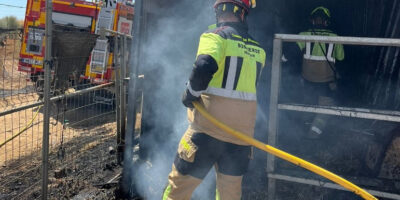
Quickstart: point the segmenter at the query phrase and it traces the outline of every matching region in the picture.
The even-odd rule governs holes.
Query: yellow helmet
[[[326,8],[322,6],[315,8],[311,13],[310,15],[312,17],[310,18],[321,17],[325,19],[330,19],[331,17],[331,15],[329,9]]]

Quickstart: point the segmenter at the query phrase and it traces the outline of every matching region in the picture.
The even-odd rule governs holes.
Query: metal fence
[[[91,84],[78,76],[85,73],[85,67],[79,68],[85,58],[74,56],[60,56],[53,54],[54,64],[53,73],[60,69],[66,69],[75,67],[80,70],[66,71],[59,70],[57,76],[53,74],[50,103],[49,148],[48,177],[49,175],[47,199],[70,199],[74,197],[91,198],[99,193],[94,194],[92,190],[94,185],[116,174],[117,164],[117,158],[114,153],[117,148],[116,138],[117,130],[116,106],[115,99],[121,92],[116,93],[115,82],[98,85]],[[33,80],[29,73],[18,71],[18,65],[22,36],[21,32],[9,32],[0,34],[0,187],[0,199],[36,199],[41,198],[41,184],[42,148],[44,113],[43,107],[42,94],[38,86],[43,79],[39,72]],[[58,77],[79,77],[74,80],[68,79],[69,85],[57,86]],[[117,53],[114,60],[118,61],[126,53]],[[107,194],[102,194],[104,199],[108,199]],[[116,51],[123,50],[117,47]],[[81,190],[86,190],[81,195]],[[57,47],[55,42],[53,46]]]
[[[0,70],[1,74],[0,79],[1,83],[0,92],[0,107],[1,111],[11,110],[13,108],[29,104],[37,101],[38,97],[34,90],[33,83],[27,81],[29,74],[18,71],[19,52],[21,44],[21,32],[12,32],[10,33],[4,33],[0,35],[2,45],[0,47]],[[36,110],[30,109],[17,112],[14,112],[7,115],[1,116],[0,121],[1,125],[0,138],[1,145],[0,152],[0,163],[5,166],[9,161],[26,155],[31,153],[29,149],[33,151],[38,149],[38,144],[34,142],[32,138],[28,143],[28,137],[26,137],[26,133],[31,132],[39,127],[36,125],[43,119]],[[26,131],[24,136],[21,137],[4,144],[7,139],[12,137],[23,129],[30,124],[31,128]],[[31,136],[36,136],[32,132]],[[25,141],[20,140],[25,137]]]
[[[285,42],[317,42],[349,45],[372,46],[381,46],[400,47],[400,39],[366,38],[348,37],[305,36],[281,34],[276,34],[274,41],[271,86],[270,108],[269,119],[268,142],[270,145],[279,146],[279,135],[282,135],[279,129],[284,129],[279,120],[280,114],[284,111],[294,111],[304,113],[314,113],[362,119],[372,119],[384,121],[400,122],[400,113],[397,111],[379,110],[375,110],[359,108],[352,108],[333,106],[321,106],[298,104],[298,102],[290,104],[281,102],[280,92],[281,88],[283,44]],[[286,183],[297,183],[316,186],[338,190],[345,190],[344,188],[336,184],[329,183],[326,179],[321,179],[318,177],[313,177],[310,173],[299,177],[301,174],[277,169],[277,161],[273,155],[268,155],[267,171],[268,173],[268,199],[272,200],[277,198],[277,181],[283,181]],[[353,177],[350,180],[357,184],[361,184],[365,187],[369,186],[373,188],[383,188],[384,183],[380,180],[376,179],[370,179],[362,177]],[[391,192],[379,191],[371,189],[367,189],[372,195],[389,199],[400,199],[398,192]],[[389,180],[393,190],[398,183],[398,181],[393,180]],[[352,138],[352,140],[360,140],[360,138]]]

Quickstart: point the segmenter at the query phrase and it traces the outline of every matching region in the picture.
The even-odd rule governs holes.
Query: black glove
[[[196,97],[192,95],[188,89],[186,89],[182,96],[182,103],[183,103],[185,107],[190,108],[194,108],[193,103],[191,102],[196,101],[200,99],[200,97]]]

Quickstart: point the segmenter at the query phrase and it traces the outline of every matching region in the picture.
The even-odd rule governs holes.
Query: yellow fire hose
[[[294,164],[301,167],[313,172],[330,180],[342,186],[352,192],[360,196],[366,200],[377,200],[377,198],[373,196],[361,188],[333,173],[311,163],[283,151],[261,142],[240,132],[236,131],[219,121],[208,113],[201,104],[197,102],[193,102],[194,107],[207,119],[215,125],[220,128],[226,132],[247,143],[255,147],[271,154]]]
[[[23,129],[13,136],[2,143],[0,144],[0,148],[7,144],[7,143],[11,141],[17,137],[30,128],[33,123],[33,122],[36,118],[38,115],[39,111],[42,106],[40,106],[37,110],[34,116],[28,124],[26,124],[26,125]]]

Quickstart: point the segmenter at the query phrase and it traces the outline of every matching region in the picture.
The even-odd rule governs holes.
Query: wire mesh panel
[[[37,173],[39,169],[38,165],[31,169],[27,168],[27,163],[41,163],[38,156],[41,148],[41,137],[43,116],[40,112],[40,107],[32,107],[27,109],[17,110],[8,114],[0,116],[0,179],[1,185],[0,194],[0,198],[8,198],[22,187],[24,177],[32,173]],[[30,74],[18,71],[19,54],[21,46],[21,40],[22,34],[19,30],[0,33],[0,112],[14,109],[18,107],[28,105],[37,101],[38,97],[34,89],[34,83],[27,81]]]
[[[51,82],[51,93],[49,139],[50,154],[49,159],[49,187],[48,199],[69,199],[79,196],[81,191],[93,188],[96,183],[103,182],[107,178],[116,174],[115,168],[117,168],[115,152],[116,146],[115,136],[116,132],[115,95],[113,83],[95,84],[86,74],[91,50],[95,45],[95,36],[86,35],[87,37],[83,44],[77,45],[76,41],[85,39],[81,32],[77,39],[67,30],[63,30],[60,37],[64,40],[57,40],[57,33],[53,42],[53,64]],[[42,87],[44,82],[43,73],[32,74],[18,71],[19,49],[21,45],[19,32],[7,35],[3,46],[0,46],[1,73],[0,82],[0,199],[38,199],[41,195],[41,176],[43,128],[43,103],[41,99],[43,95]],[[82,194],[82,198],[90,198],[90,191]],[[80,50],[74,52],[73,47]]]
[[[50,126],[50,133],[55,137],[50,137],[50,148],[52,152],[49,163],[50,168],[49,175],[50,180],[49,189],[49,199],[69,199],[79,194],[80,191],[102,182],[108,175],[116,173],[111,170],[116,166],[116,158],[113,152],[116,144],[115,139],[116,128],[115,123],[115,109],[114,105],[107,105],[95,101],[95,97],[108,98],[113,98],[112,93],[106,89],[93,91],[76,97],[66,98],[54,103],[54,109],[52,109],[52,122]],[[39,186],[35,191],[39,191]],[[35,196],[35,192],[31,195]]]
[[[0,106],[1,110],[9,109],[16,106],[26,104],[37,100],[39,96],[35,95],[34,86],[32,82],[26,81],[30,78],[28,73],[18,71],[19,54],[21,46],[22,34],[19,30],[15,31],[7,32],[0,33],[0,99],[1,97]]]
[[[13,31],[0,33],[0,112],[32,103],[37,101],[38,97],[33,88],[33,84],[27,81],[29,74],[18,71],[19,52],[21,45],[21,31]],[[37,133],[36,129],[42,117],[36,109],[31,108],[0,117],[0,165],[6,165],[8,161],[26,156],[30,151],[27,149],[38,149],[39,145],[35,140]]]
[[[68,199],[76,195],[81,190],[90,186],[96,182],[103,181],[105,175],[116,174],[112,170],[116,165],[116,158],[114,155],[116,126],[115,125],[115,109],[114,105],[107,105],[93,101],[95,96],[106,98],[113,98],[112,93],[105,88],[88,92],[78,96],[68,97],[52,102],[51,109],[49,145],[50,147],[49,174],[50,180],[49,189],[49,199]],[[40,106],[29,110],[33,116],[35,125],[6,145],[8,151],[15,156],[14,160],[8,153],[7,164],[3,166],[0,180],[1,194],[7,194],[11,197],[19,199],[32,199],[39,198],[41,189],[40,184],[41,178],[40,174],[41,158],[40,153],[42,138],[41,132],[43,128],[41,115],[42,110]],[[89,181],[94,178],[93,183]]]

